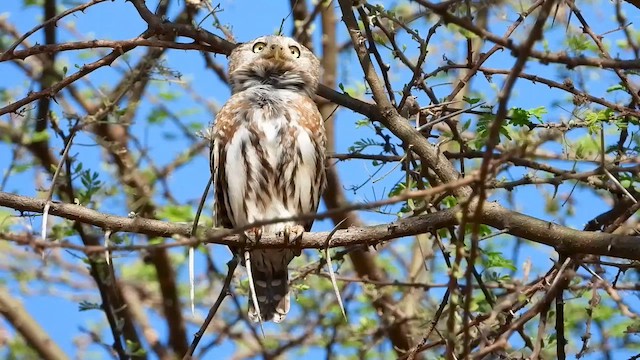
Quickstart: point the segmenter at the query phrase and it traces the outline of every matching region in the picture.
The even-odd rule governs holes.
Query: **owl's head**
[[[312,52],[291,38],[280,36],[263,36],[237,46],[229,56],[229,76],[234,94],[255,86],[271,86],[277,89],[286,89],[298,91],[302,90],[311,95],[315,92],[318,84],[320,73],[319,61]]]

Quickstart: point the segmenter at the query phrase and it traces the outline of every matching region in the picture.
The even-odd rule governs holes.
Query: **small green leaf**
[[[617,85],[612,86],[608,88],[607,88],[606,92],[611,93],[609,92],[622,91],[626,91],[626,88],[623,86],[619,84]]]
[[[146,350],[140,346],[141,345],[137,343],[127,339],[126,342],[127,350],[127,354],[131,355],[132,356],[142,356],[146,355]]]
[[[525,110],[521,108],[515,108],[511,109],[511,124],[517,126],[527,126],[530,124],[529,119],[529,113]]]
[[[547,107],[541,106],[536,108],[530,109],[528,111],[529,115],[534,117],[540,121],[542,124],[542,115],[547,114],[548,112],[546,108]]]
[[[166,110],[159,108],[154,108],[151,112],[147,119],[150,124],[161,124],[167,119],[169,115],[166,111]]]
[[[49,139],[49,134],[47,130],[41,130],[43,131],[39,131],[32,134],[31,138],[26,141],[29,143],[35,143],[39,142],[46,141]]]
[[[175,100],[180,96],[175,92],[160,92],[158,95],[160,98],[166,101],[171,101]]]
[[[158,216],[163,219],[173,222],[191,222],[194,218],[193,208],[188,205],[166,205],[158,211]]]
[[[90,302],[84,300],[79,303],[79,311],[97,310],[101,310],[102,309],[100,305],[99,304]]]
[[[357,120],[355,124],[357,129],[358,128],[367,127],[371,127],[371,123],[370,119],[366,118],[363,119]]]
[[[501,252],[492,251],[494,252],[485,252],[486,258],[484,264],[486,269],[493,268],[504,268],[513,271],[517,270],[515,266],[511,260],[504,258]]]
[[[299,292],[302,292],[310,289],[310,287],[308,285],[304,284],[296,284],[291,286]]]
[[[469,104],[472,105],[477,103],[481,101],[481,99],[479,98],[472,98],[464,96],[463,95],[463,100]]]

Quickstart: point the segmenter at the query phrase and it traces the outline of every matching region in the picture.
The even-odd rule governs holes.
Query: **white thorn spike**
[[[46,242],[47,234],[47,230],[48,216],[50,208],[50,203],[51,202],[47,201],[44,207],[43,213],[42,224],[41,232],[42,240]]]
[[[50,208],[50,201],[47,201],[44,207],[43,212],[42,225],[41,232],[42,240],[46,242],[47,234],[47,228],[48,216]],[[41,251],[41,256],[43,261],[45,258],[45,251]]]
[[[326,258],[332,285],[337,299],[344,318],[347,323],[348,321],[344,307],[334,273],[333,269],[332,262],[329,250],[330,250],[330,242],[332,237],[335,233],[340,227],[348,218],[345,218],[338,223],[337,223],[327,237],[325,250],[325,254]]]
[[[108,248],[110,246],[110,242],[111,230],[107,230],[105,233],[104,238],[104,244],[105,248]],[[109,250],[105,250],[104,254],[106,263],[110,266],[111,264],[110,254]]]
[[[250,259],[250,255],[248,251],[244,251],[244,255],[245,267],[247,271],[248,275],[249,284],[251,295],[253,305],[257,315],[263,337],[265,337],[261,315],[259,308],[256,292],[255,290],[255,286],[252,274]]]
[[[348,322],[347,316],[345,311],[339,290],[333,269],[330,253],[328,246],[325,251],[330,276],[333,288],[336,296],[345,321]]]

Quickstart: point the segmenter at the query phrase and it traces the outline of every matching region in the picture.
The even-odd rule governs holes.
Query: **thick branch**
[[[20,302],[7,293],[5,288],[0,288],[0,314],[19,332],[31,349],[38,353],[41,358],[47,360],[61,360],[68,359],[67,355],[60,349],[57,345],[31,316],[24,308]]]
[[[640,260],[639,237],[576,230],[557,224],[535,218],[506,209],[495,203],[485,203],[482,207],[482,212],[478,217],[468,214],[469,221],[474,221],[504,230],[509,234],[553,247],[558,251],[567,254],[588,254],[617,257],[627,259]],[[393,223],[363,227],[353,227],[335,232],[331,241],[331,247],[365,244],[372,245],[401,237],[430,232],[458,224],[461,210],[457,207],[433,213],[399,220]],[[136,233],[162,237],[189,236],[192,227],[187,224],[177,224],[151,219],[122,217],[105,214],[77,205],[70,204],[52,203],[49,214],[93,225],[107,230]],[[263,236],[258,244],[246,244],[244,239],[234,234],[242,230],[219,230],[202,228],[198,239],[154,245],[109,246],[110,251],[128,251],[147,250],[180,246],[193,246],[199,243],[213,243],[234,246],[244,246],[264,248],[325,248],[329,232],[305,233],[299,243],[285,244],[282,238],[275,236]],[[0,192],[0,205],[20,211],[41,213],[47,201]],[[4,238],[27,244],[48,247],[65,247],[89,253],[104,252],[105,248],[101,246],[80,246],[62,243],[47,243],[27,238],[20,240],[14,236],[0,235]],[[332,212],[309,214],[318,218],[328,218]],[[260,222],[259,225],[291,220],[275,219],[269,222]],[[349,206],[341,211],[352,210]],[[257,225],[250,223],[249,228]]]

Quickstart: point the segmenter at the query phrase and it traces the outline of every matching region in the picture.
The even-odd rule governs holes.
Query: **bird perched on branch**
[[[238,46],[229,54],[229,77],[233,94],[218,113],[212,131],[211,168],[215,189],[215,217],[217,226],[227,228],[241,227],[260,220],[283,218],[316,211],[325,185],[325,171],[324,167],[326,136],[322,117],[312,98],[318,84],[320,73],[319,61],[309,50],[291,38],[279,36],[264,36]],[[293,249],[256,249],[249,252],[251,272],[260,314],[249,300],[249,317],[254,321],[283,321],[290,308],[287,265],[297,255]],[[280,235],[287,241],[299,239],[304,231],[310,231],[313,220],[283,222],[252,229],[245,233],[258,239],[264,233]],[[233,252],[238,255],[243,249],[233,248]]]

